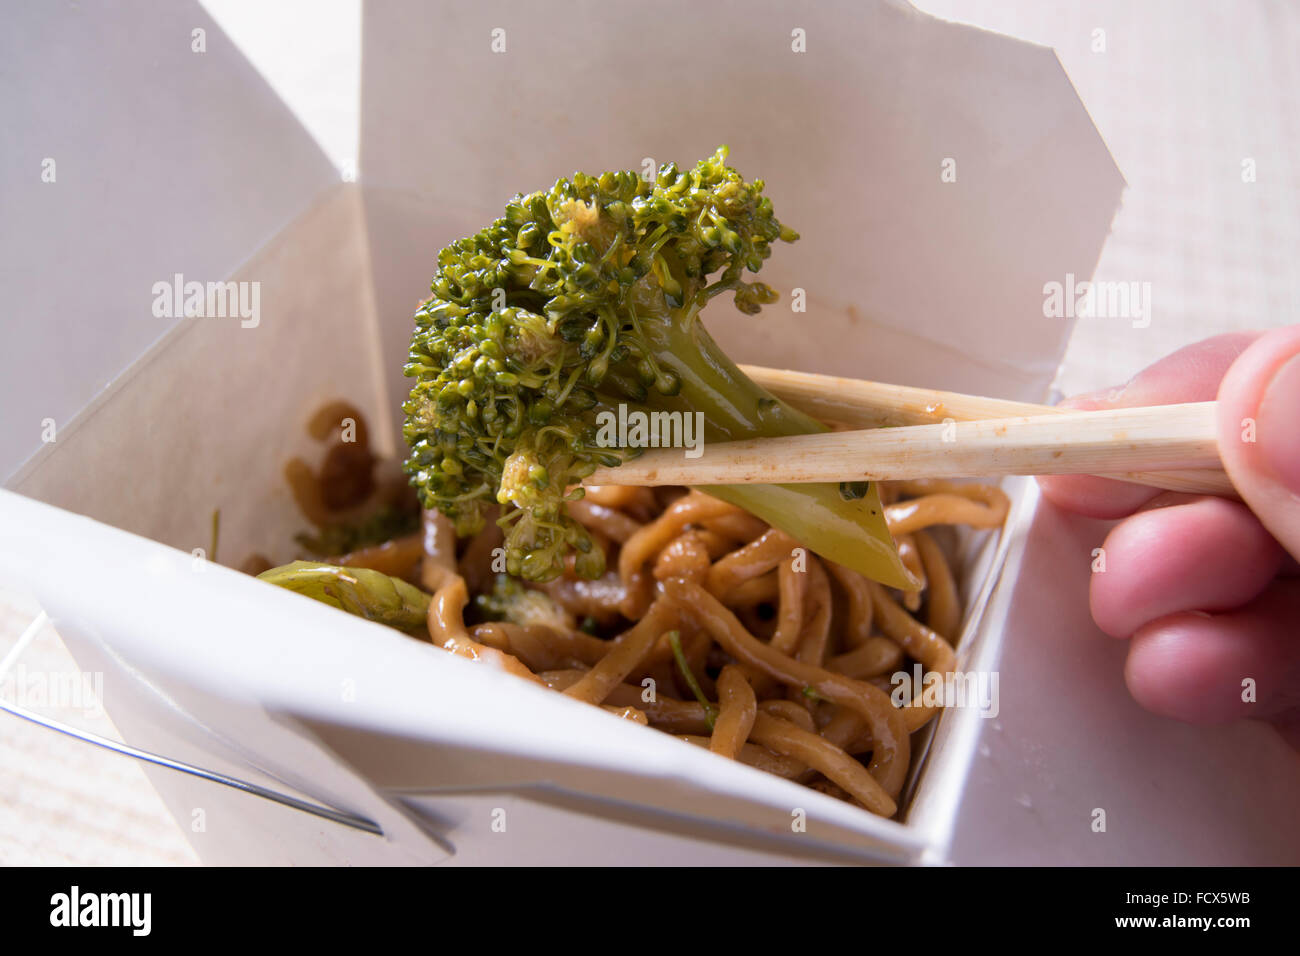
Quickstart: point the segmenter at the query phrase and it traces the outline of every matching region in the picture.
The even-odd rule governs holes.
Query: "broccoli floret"
[[[518,579],[504,574],[497,574],[492,593],[477,595],[474,600],[475,611],[485,620],[508,622],[524,626],[544,626],[563,631],[574,630],[574,621],[571,615],[558,606],[547,594],[524,586]]]
[[[542,581],[561,573],[567,554],[574,553],[577,574],[595,578],[603,572],[603,556],[582,526],[567,515],[564,499],[581,497],[580,481],[598,467],[619,465],[641,451],[598,444],[597,415],[618,410],[703,412],[706,442],[825,431],[825,427],[749,381],[711,339],[698,316],[713,297],[731,291],[738,310],[751,315],[779,297],[768,285],[744,277],[759,270],[776,241],[794,242],[799,235],[777,220],[761,179],[748,183],[727,162],[726,146],[689,170],[667,163],[651,183],[629,170],[561,179],[548,190],[514,197],[494,224],[441,250],[429,298],[419,309],[405,374],[417,379],[405,406],[404,436],[411,450],[405,467],[425,506],[448,515],[461,536],[478,531],[491,504],[501,503],[508,572]],[[913,586],[886,528],[876,489],[803,484],[708,487],[706,491],[745,508],[821,554],[893,586]]]

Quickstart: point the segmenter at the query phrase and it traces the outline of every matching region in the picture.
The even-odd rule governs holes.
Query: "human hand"
[[[1094,517],[1123,519],[1104,539],[1105,572],[1093,573],[1090,591],[1091,615],[1105,633],[1131,642],[1124,676],[1134,698],[1152,712],[1203,725],[1254,717],[1272,722],[1294,748],[1300,749],[1300,489],[1300,325],[1272,331],[1221,335],[1182,349],[1152,365],[1121,388],[1077,397],[1062,404],[1081,410],[1219,400],[1219,453],[1243,502],[1167,492],[1100,478],[1067,476],[1039,479],[1045,497],[1062,508]],[[1254,700],[1245,692],[1253,680]]]

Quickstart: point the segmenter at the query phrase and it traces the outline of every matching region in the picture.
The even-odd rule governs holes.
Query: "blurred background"
[[[1300,321],[1300,64],[1300,6],[1283,0],[1244,0],[1231,4],[1189,0],[919,0],[914,5],[930,13],[1053,48],[1129,185],[1094,278],[1152,284],[1150,326],[1135,329],[1129,319],[1080,319],[1058,375],[1057,389],[1066,394],[1120,384],[1151,361],[1187,343],[1227,330],[1283,325]],[[196,862],[182,834],[136,764],[0,713],[0,864],[172,864]],[[207,0],[203,5],[302,121],[345,180],[357,174],[361,3],[357,0]],[[0,590],[0,657],[10,650],[39,610]],[[76,668],[48,627],[23,652],[25,665],[53,673]],[[52,715],[108,736],[115,735],[109,720],[51,711]]]

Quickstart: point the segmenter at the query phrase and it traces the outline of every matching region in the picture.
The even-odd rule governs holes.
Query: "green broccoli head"
[[[441,250],[431,296],[419,309],[405,374],[417,380],[405,405],[404,436],[411,450],[405,467],[425,506],[450,516],[461,536],[480,529],[489,505],[501,503],[508,572],[539,581],[560,574],[566,554],[575,553],[577,573],[592,577],[602,574],[604,557],[581,525],[566,516],[564,500],[583,494],[576,486],[599,465],[617,465],[639,451],[598,445],[596,415],[620,405],[701,409],[719,437],[741,437],[733,421],[737,371],[694,321],[712,297],[731,290],[737,308],[750,315],[778,297],[768,285],[743,278],[761,268],[776,240],[795,241],[797,233],[777,221],[761,180],[747,182],[728,164],[725,146],[689,171],[665,164],[651,183],[629,170],[561,179],[548,190],[514,197],[503,216],[480,232]],[[745,394],[757,389],[745,379]]]

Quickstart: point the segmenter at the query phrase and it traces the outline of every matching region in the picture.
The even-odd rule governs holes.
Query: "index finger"
[[[1185,347],[1147,367],[1123,386],[1065,399],[1059,406],[1084,410],[1161,405],[1215,400],[1221,380],[1235,359],[1263,333],[1257,331],[1222,334]],[[1133,513],[1162,492],[1158,489],[1111,479],[1069,475],[1038,478],[1043,495],[1059,507],[1094,518],[1120,518]]]

